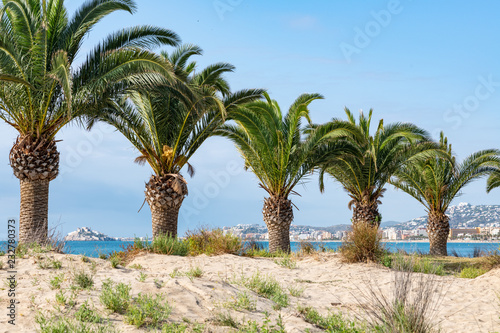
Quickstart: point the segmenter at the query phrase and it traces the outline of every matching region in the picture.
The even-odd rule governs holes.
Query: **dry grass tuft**
[[[364,313],[368,319],[368,324],[372,332],[389,333],[427,333],[440,332],[437,328],[434,320],[445,293],[444,288],[444,283],[436,274],[424,274],[414,273],[414,268],[407,263],[403,266],[394,268],[398,269],[394,273],[392,295],[388,296],[382,292],[380,286],[373,282],[366,281],[367,291],[359,289],[361,300],[355,295]]]
[[[357,223],[352,226],[352,230],[348,234],[347,238],[340,247],[340,251],[343,261],[348,263],[367,262],[378,262],[385,252],[386,252],[381,242],[381,236],[378,232],[378,227],[363,223]]]

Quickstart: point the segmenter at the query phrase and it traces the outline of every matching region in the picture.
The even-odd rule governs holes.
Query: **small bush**
[[[316,252],[316,250],[313,243],[306,241],[301,241],[299,244],[299,252],[306,255],[309,255]]]
[[[122,264],[122,260],[119,255],[115,255],[117,254],[113,255],[110,255],[109,259],[111,264],[112,268],[116,268],[120,265]]]
[[[468,267],[464,267],[460,273],[459,276],[460,278],[464,278],[473,279],[477,277],[486,273],[486,270],[482,269],[483,268]]]
[[[429,258],[416,255],[411,255],[407,256],[396,254],[392,257],[391,268],[401,271],[405,271],[409,270],[416,273],[433,274],[442,276],[447,274],[443,264],[436,264],[433,260]]]
[[[385,252],[384,248],[381,242],[381,236],[378,232],[378,228],[376,225],[372,225],[365,223],[357,223],[352,226],[352,230],[348,234],[346,240],[341,244],[340,251],[343,261],[348,263],[365,262],[378,262]]]
[[[109,280],[103,283],[102,290],[100,297],[99,297],[102,304],[108,309],[116,313],[124,314],[130,305],[131,301],[130,291],[131,287],[123,283],[119,283],[115,287],[112,281]]]
[[[287,294],[281,286],[277,280],[270,276],[262,277],[258,272],[249,279],[244,281],[244,285],[248,288],[261,295],[271,300],[276,304],[276,308],[279,309],[283,307],[287,307],[289,303],[289,299]]]
[[[147,274],[146,274],[142,272],[140,272],[139,278],[136,279],[140,282],[145,282],[146,278],[147,278]]]
[[[290,286],[289,285],[288,290],[291,296],[296,297],[300,297],[303,293],[305,289],[303,287],[291,286]]]
[[[82,289],[87,289],[91,288],[94,284],[94,282],[93,277],[89,274],[83,271],[80,271],[75,274],[73,279],[77,287],[81,288]]]
[[[38,267],[42,269],[60,269],[62,268],[62,264],[60,261],[53,259],[51,259],[41,258],[39,262],[38,263]]]
[[[39,312],[35,317],[35,322],[40,326],[39,332],[44,333],[112,333],[117,332],[110,323],[101,324],[97,323],[80,321],[74,320],[75,319],[66,318],[56,315],[46,316]]]
[[[359,290],[359,294],[364,300],[358,300],[360,307],[369,320],[369,331],[384,333],[400,332],[417,333],[425,333],[438,332],[435,328],[434,317],[441,302],[443,295],[442,290],[444,286],[442,281],[439,281],[436,275],[432,274],[415,274],[414,272],[418,269],[413,266],[416,256],[410,257],[413,261],[405,262],[404,265],[396,268],[391,297],[384,294],[379,287],[367,282],[367,291]]]
[[[298,309],[299,313],[302,315],[305,321],[325,330],[328,332],[355,333],[364,333],[365,331],[363,328],[357,327],[356,323],[345,318],[340,314],[331,314],[325,317],[319,314],[318,311],[311,307],[303,307],[299,306]]]
[[[87,301],[85,301],[76,312],[75,314],[75,318],[79,321],[84,322],[96,323],[100,323],[102,320],[96,309],[90,306],[89,305]]]
[[[194,278],[198,278],[202,277],[203,273],[202,269],[200,267],[196,266],[197,267],[192,268],[184,274],[188,277],[192,279]]]
[[[187,332],[200,333],[205,332],[205,328],[203,324],[191,324],[188,322],[184,322],[186,323],[169,323],[165,324],[162,328],[161,333],[182,333]]]
[[[236,310],[242,310],[255,311],[256,309],[256,301],[249,296],[247,292],[241,292],[237,294],[237,295],[232,301],[225,304],[225,306],[230,307]]]
[[[50,281],[50,285],[51,289],[60,289],[62,284],[64,280],[64,274],[62,274],[60,275],[54,276]]]
[[[225,235],[222,229],[216,229],[212,230],[204,229],[200,229],[196,231],[188,231],[186,239],[189,244],[189,250],[191,255],[198,255],[203,254],[210,255],[233,254],[239,254],[243,247],[242,242],[240,238],[229,233]]]
[[[240,325],[237,320],[234,319],[229,312],[225,313],[217,313],[214,320],[214,323],[219,326],[223,326],[230,327],[235,329],[239,329]]]
[[[150,246],[150,250],[154,253],[168,255],[188,256],[189,252],[189,242],[175,238],[168,235],[157,235],[153,240]]]
[[[286,268],[290,269],[294,269],[297,268],[297,264],[295,260],[293,260],[289,255],[279,259],[275,259],[274,262],[279,265]]]
[[[163,294],[156,294],[155,296],[147,294],[139,294],[138,296],[127,310],[125,321],[139,328],[143,326],[154,327],[156,328],[162,322],[166,321],[171,312],[171,308],[167,302],[163,298]]]

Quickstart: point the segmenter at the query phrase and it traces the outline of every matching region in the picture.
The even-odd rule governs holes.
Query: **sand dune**
[[[147,254],[137,257],[125,268],[113,269],[108,261],[92,258],[95,266],[93,277],[95,283],[92,289],[78,292],[76,307],[88,299],[104,316],[108,316],[118,332],[137,332],[146,331],[124,323],[121,315],[109,314],[100,303],[99,296],[103,281],[109,279],[131,285],[134,296],[140,293],[164,293],[173,309],[169,320],[179,322],[184,319],[205,324],[205,331],[220,332],[231,330],[215,325],[211,321],[218,312],[230,311],[223,306],[246,288],[234,282],[244,276],[249,277],[258,272],[263,275],[269,274],[275,278],[285,287],[293,286],[304,290],[300,297],[290,297],[290,305],[278,311],[273,310],[273,302],[250,291],[247,292],[256,302],[256,311],[241,311],[231,310],[231,315],[241,322],[254,321],[261,323],[264,319],[264,311],[269,312],[272,323],[281,314],[287,332],[303,332],[307,329],[314,333],[321,330],[304,321],[297,310],[297,305],[312,306],[323,314],[340,311],[350,316],[362,316],[360,305],[364,300],[359,296],[359,288],[364,289],[367,282],[377,283],[382,291],[389,294],[393,286],[394,272],[376,264],[342,264],[336,254],[321,254],[297,260],[297,269],[289,269],[278,265],[270,258],[249,258],[227,255],[212,257],[203,256],[193,257],[182,257]],[[499,299],[495,293],[500,292],[500,268],[472,280],[452,277],[438,277],[444,286],[441,304],[435,317],[443,332],[491,332],[500,331],[500,317]],[[50,254],[53,258],[62,262],[62,269],[40,269],[35,258],[21,259],[16,262],[18,284],[16,288],[17,312],[16,327],[9,325],[5,315],[0,316],[0,332],[35,332],[38,327],[35,322],[35,314],[39,311],[53,310],[57,291],[50,288],[50,280],[56,275],[64,273],[65,280],[61,289],[68,291],[72,283],[72,272],[83,270],[91,272],[92,264],[83,262],[81,256]],[[174,276],[173,271],[185,272],[194,267],[200,267],[204,273],[201,278],[190,278],[182,275]],[[6,281],[1,286],[0,307],[6,309],[8,302]],[[5,267],[0,273],[4,282],[7,276]],[[144,282],[139,282],[141,272],[147,275]],[[133,264],[142,265],[142,269],[130,269]],[[1,258],[5,263],[6,257]]]

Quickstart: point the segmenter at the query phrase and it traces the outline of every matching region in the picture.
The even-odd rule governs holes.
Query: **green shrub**
[[[226,303],[225,305],[226,307],[230,307],[236,310],[242,310],[255,311],[256,309],[256,301],[249,296],[247,292],[239,292],[236,297],[232,299],[232,301]]]
[[[184,322],[186,323],[169,323],[165,324],[162,328],[161,333],[182,333],[187,332],[200,333],[205,332],[205,328],[203,324],[191,324],[188,322]]]
[[[171,312],[171,308],[168,303],[163,298],[163,294],[156,294],[155,296],[147,294],[140,294],[129,307],[126,313],[125,321],[139,328],[143,326],[154,327],[156,328],[162,322],[166,321]]]
[[[64,280],[64,274],[60,274],[62,275],[57,275],[53,277],[50,281],[51,290],[52,289],[60,289],[62,284]]]
[[[438,264],[434,262],[431,258],[424,257],[416,255],[405,256],[401,254],[394,254],[392,260],[391,267],[399,271],[405,271],[409,270],[413,272],[419,273],[441,275],[439,276],[447,275],[443,264]]]
[[[306,241],[301,241],[299,244],[299,252],[306,255],[309,255],[316,252],[316,250],[313,243]]]
[[[197,267],[192,268],[184,274],[191,279],[195,278],[199,278],[202,277],[203,273],[202,269],[200,267],[196,266]]]
[[[147,274],[146,274],[142,272],[140,272],[140,274],[139,278],[136,279],[140,282],[145,282],[146,278],[147,278]]]
[[[378,231],[378,226],[365,223],[357,223],[352,226],[352,230],[348,234],[347,239],[341,244],[340,251],[343,261],[348,263],[365,262],[378,262],[385,252],[384,248],[381,242],[381,236]]]
[[[288,289],[289,292],[291,296],[298,297],[299,297],[303,294],[304,290],[304,288],[302,287],[293,286],[289,286]]]
[[[303,317],[306,322],[313,324],[329,332],[350,333],[361,333],[365,332],[365,330],[357,326],[355,322],[349,320],[344,318],[341,314],[330,314],[325,317],[320,315],[317,310],[311,307],[303,307],[299,306],[298,309],[299,312]]]
[[[477,277],[486,273],[486,270],[482,269],[483,268],[468,267],[464,267],[460,273],[459,276],[460,278],[464,278],[473,279]]]
[[[91,288],[94,284],[94,281],[92,276],[84,271],[78,271],[74,276],[74,281],[77,287],[81,288],[82,289],[87,289]]]
[[[117,255],[110,255],[109,259],[111,264],[112,268],[116,268],[120,265],[122,265],[122,259]]]
[[[75,314],[75,318],[79,321],[84,322],[96,323],[100,323],[102,320],[96,309],[90,306],[89,305],[87,301],[85,301],[76,312]]]
[[[119,283],[115,287],[112,281],[109,280],[103,283],[102,290],[100,296],[100,300],[103,305],[108,309],[116,313],[124,314],[130,305],[131,301],[130,291],[131,287],[123,283]]]
[[[283,307],[287,307],[289,303],[289,299],[287,294],[277,280],[270,276],[262,277],[258,272],[249,279],[244,281],[245,286],[250,289],[259,294],[271,300],[276,304],[275,308],[279,309]]]
[[[189,250],[191,255],[198,255],[203,254],[210,255],[233,254],[240,254],[243,247],[242,242],[240,238],[229,233],[225,234],[222,229],[215,229],[211,230],[205,229],[200,229],[193,232],[188,230],[186,239],[189,244]]]
[[[279,265],[286,268],[290,269],[294,269],[297,268],[297,264],[295,260],[293,259],[288,255],[280,259],[275,259],[274,262]]]
[[[72,319],[66,318],[56,315],[46,316],[39,312],[35,317],[35,322],[39,325],[40,329],[36,331],[43,333],[108,333],[112,333],[117,332],[110,323],[103,324],[79,321]]]
[[[154,253],[168,255],[188,256],[189,252],[189,242],[175,238],[173,238],[168,235],[157,235],[153,240],[150,246],[150,250]]]

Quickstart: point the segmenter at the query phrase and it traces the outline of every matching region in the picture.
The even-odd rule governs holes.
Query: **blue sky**
[[[468,1],[321,1],[205,0],[169,1],[139,0],[136,15],[117,13],[103,20],[86,41],[82,55],[107,34],[124,26],[151,24],[168,28],[179,34],[183,42],[196,44],[204,49],[204,55],[197,59],[201,67],[221,60],[236,65],[236,72],[227,76],[234,90],[253,87],[266,88],[285,110],[303,92],[320,92],[326,98],[310,105],[313,122],[323,122],[335,117],[344,117],[343,108],[348,106],[353,111],[374,109],[374,120],[383,118],[385,123],[407,121],[423,127],[437,137],[440,129],[446,133],[459,159],[480,149],[500,147],[500,22],[497,17],[500,3],[493,1],[472,2]],[[151,235],[150,211],[146,204],[138,214],[144,199],[144,185],[151,174],[150,168],[132,163],[137,153],[127,141],[108,127],[100,125],[89,133],[72,124],[59,133],[61,158],[60,176],[50,184],[50,224],[65,233],[82,226],[89,226],[112,236]],[[261,212],[265,192],[257,186],[256,178],[250,173],[243,171],[241,158],[231,143],[219,138],[211,138],[191,160],[197,171],[195,178],[187,178],[190,193],[182,206],[179,219],[180,232],[200,226],[227,226],[243,223],[263,223]],[[352,214],[347,207],[348,195],[331,179],[323,195],[318,190],[317,177],[313,176],[296,190],[303,196],[291,198],[300,210],[295,210],[295,223],[322,226],[349,222]],[[8,154],[17,134],[10,127],[0,123],[0,204],[0,220],[19,215],[19,185],[8,164]],[[384,221],[405,221],[425,214],[423,207],[409,196],[389,188],[380,208]],[[485,193],[485,180],[480,180],[467,187],[456,203],[464,201],[474,204],[499,204],[499,192]],[[66,0],[68,9],[72,13],[81,2]],[[0,239],[6,235],[0,229]]]

